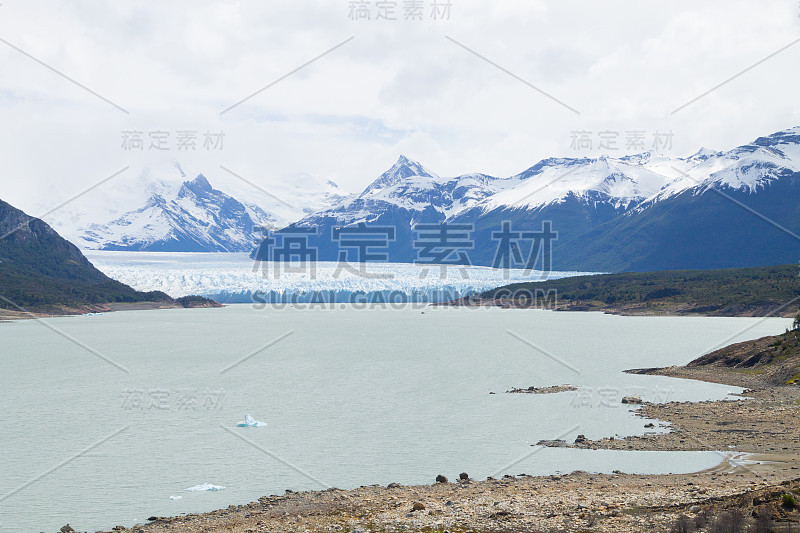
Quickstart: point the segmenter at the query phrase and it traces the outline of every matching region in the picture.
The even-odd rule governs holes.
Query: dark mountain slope
[[[29,216],[0,199],[0,279],[0,308],[15,311],[27,310],[33,312],[63,313],[104,308],[107,304],[120,303],[154,302],[167,307],[179,307],[180,304],[162,292],[142,293],[108,277],[93,266],[74,245],[62,238],[49,226],[39,219]]]

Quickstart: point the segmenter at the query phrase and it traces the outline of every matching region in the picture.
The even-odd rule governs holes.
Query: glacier
[[[162,291],[175,298],[190,295],[202,295],[223,303],[288,302],[307,300],[321,294],[345,302],[364,295],[375,295],[396,300],[404,295],[413,300],[430,302],[450,300],[512,283],[553,279],[593,273],[585,272],[547,272],[472,266],[461,267],[402,263],[356,263],[352,269],[341,269],[337,262],[320,262],[292,269],[289,264],[253,261],[246,253],[134,252],[86,250],[85,254],[96,267],[107,275],[141,291]]]

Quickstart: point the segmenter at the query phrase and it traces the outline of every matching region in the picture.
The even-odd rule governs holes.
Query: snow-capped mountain
[[[423,219],[443,219],[450,215],[469,207],[503,189],[509,181],[482,174],[470,174],[452,178],[443,178],[428,170],[420,164],[401,155],[395,164],[374,181],[358,197],[346,199],[331,208],[300,220],[297,225],[308,225],[321,218],[335,217],[341,222],[346,224],[373,219],[390,211],[403,210],[408,213],[412,222]]]
[[[519,183],[516,186],[499,192],[474,207],[486,213],[496,209],[535,209],[554,204],[561,204],[571,197],[590,202],[607,201],[616,209],[624,211],[629,207],[655,194],[671,180],[667,177],[652,171],[644,164],[605,157],[594,159],[548,159],[538,163],[520,174],[511,178]]]
[[[413,246],[413,227],[422,223],[441,223],[451,215],[473,206],[479,202],[516,183],[514,179],[505,180],[482,174],[469,174],[452,178],[443,178],[404,156],[400,156],[396,163],[368,186],[358,196],[344,199],[332,207],[307,216],[292,225],[284,231],[290,231],[294,228],[315,228],[316,234],[311,240],[311,245],[317,249],[319,260],[338,260],[340,247],[332,238],[334,229],[364,223],[374,227],[380,226],[392,228],[394,233],[388,251],[389,260],[396,262],[410,262],[416,258],[416,250]],[[268,248],[257,251],[256,257],[267,260]]]
[[[283,227],[309,213],[326,208],[349,196],[332,181],[304,175],[263,187],[228,172],[216,171],[212,184],[203,172],[188,170],[177,163],[163,168],[146,169],[140,174],[127,179],[117,178],[106,186],[97,188],[44,218],[81,249],[160,251],[251,251],[262,232],[254,230],[254,226]],[[42,206],[41,211],[46,212],[48,206]]]
[[[762,190],[773,181],[794,173],[800,171],[800,126],[765,137],[761,137],[750,143],[725,152],[713,152],[704,149],[687,159],[671,160],[668,165],[675,179],[662,189],[650,201],[655,202],[678,195],[687,190],[697,189],[697,193],[713,188],[724,188],[754,192]]]
[[[456,224],[474,224],[475,249],[469,257],[477,264],[494,264],[497,247],[495,235],[506,221],[514,231],[540,231],[546,221],[558,234],[557,244],[562,244],[622,215],[656,194],[669,182],[670,178],[649,169],[645,163],[661,162],[664,158],[656,154],[642,154],[639,158],[628,160],[605,157],[572,159],[568,158],[545,159],[509,180],[518,183],[449,218],[448,222]],[[521,243],[523,255],[527,258],[530,243]]]
[[[496,234],[507,221],[515,231],[540,231],[546,221],[559,236],[553,247],[552,267],[562,270],[603,271],[750,266],[800,261],[800,127],[794,127],[724,152],[702,149],[687,158],[673,158],[653,151],[620,157],[548,158],[507,179],[478,173],[445,178],[404,156],[357,195],[346,195],[331,181],[302,175],[264,189],[224,168],[209,180],[200,172],[188,172],[179,166],[143,174],[135,181],[97,190],[46,219],[79,247],[110,250],[249,251],[258,235],[255,226],[282,228],[281,233],[311,227],[315,233],[308,245],[318,250],[318,260],[338,261],[342,250],[338,229],[365,225],[391,228],[387,256],[391,262],[414,262],[419,256],[418,235],[413,228],[425,223],[470,224],[475,247],[467,252],[472,265],[493,265],[497,250]],[[269,248],[262,245],[254,254],[261,259],[269,258]],[[358,262],[351,245],[347,258]]]
[[[332,239],[332,229],[363,223],[395,227],[395,240],[388,245],[390,261],[413,261],[418,257],[413,226],[423,223],[473,224],[474,249],[468,251],[472,265],[492,265],[497,251],[496,232],[508,221],[515,231],[540,231],[546,221],[559,236],[553,247],[553,267],[565,270],[603,271],[750,266],[800,261],[800,147],[800,127],[795,127],[725,152],[702,149],[687,158],[674,158],[653,152],[617,157],[545,159],[517,175],[504,179],[476,174],[443,179],[420,164],[403,157],[357,196],[302,219],[291,227],[315,227],[318,233],[313,243],[323,260],[336,260],[341,249]]]
[[[166,197],[161,194],[153,194],[144,206],[104,225],[91,224],[84,233],[83,240],[93,248],[107,250],[167,251],[200,252],[204,251],[225,252],[249,251],[258,236],[256,226],[267,223],[269,215],[259,208],[247,207],[232,197],[213,188],[202,174],[193,180],[184,182],[173,197]]]
[[[585,233],[559,249],[560,258],[557,263],[589,269],[601,267],[605,270],[641,270],[739,267],[796,263],[800,258],[800,127],[795,127],[754,141],[726,152],[701,151],[691,157],[670,163],[670,168],[678,175],[657,193],[629,212],[592,231]]]

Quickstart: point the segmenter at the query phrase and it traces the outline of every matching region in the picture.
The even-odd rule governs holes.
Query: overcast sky
[[[346,190],[359,191],[403,154],[444,176],[479,171],[503,177],[518,173],[544,157],[626,153],[633,131],[640,131],[635,148],[651,147],[657,133],[672,133],[671,144],[660,149],[678,156],[688,156],[702,146],[724,150],[772,132],[800,124],[797,88],[800,84],[800,6],[796,0],[610,1],[452,0],[433,17],[433,0],[422,0],[422,19],[406,20],[409,1],[395,1],[394,20],[378,19],[380,1],[363,2],[371,18],[355,20],[350,0],[153,1],[3,0],[0,6],[0,121],[1,198],[35,215],[126,167],[130,169],[100,186],[106,187],[173,160],[203,170],[213,183],[222,165],[263,186],[303,174],[330,177]],[[144,150],[126,149],[124,132],[143,131]],[[592,149],[575,150],[574,131],[591,132]],[[177,150],[181,132],[196,132],[196,150]],[[152,132],[167,132],[166,150],[151,148]],[[223,146],[205,145],[205,132],[224,133]],[[616,150],[598,149],[602,133],[615,141]],[[748,68],[753,68],[697,100],[693,100]]]

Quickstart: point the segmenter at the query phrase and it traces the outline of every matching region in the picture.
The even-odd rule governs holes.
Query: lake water
[[[695,471],[720,463],[722,454],[585,451],[530,447],[541,439],[641,434],[645,423],[618,400],[632,393],[653,401],[723,399],[734,387],[621,373],[622,369],[685,363],[723,342],[728,343],[782,332],[791,323],[788,319],[619,317],[593,313],[569,313],[528,310],[417,308],[391,309],[255,309],[246,304],[219,309],[142,311],[0,324],[0,408],[0,531],[54,531],[67,522],[80,531],[143,523],[147,517],[210,510],[291,489],[349,488],[371,483],[431,483],[440,472],[453,479],[463,470],[479,480],[489,475],[621,470],[646,473]],[[549,395],[503,394],[509,388],[568,383],[583,387],[580,391]],[[183,489],[207,482],[227,488],[218,492],[187,492]],[[267,427],[236,428],[247,412]]]

